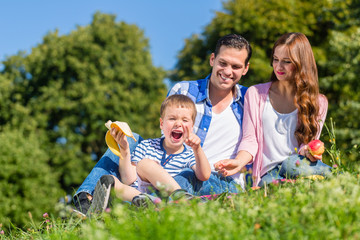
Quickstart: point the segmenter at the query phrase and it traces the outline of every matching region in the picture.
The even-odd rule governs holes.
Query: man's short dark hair
[[[249,43],[246,39],[241,36],[237,34],[229,34],[220,38],[217,42],[217,43],[214,54],[216,58],[220,50],[221,46],[225,46],[231,48],[240,49],[238,50],[245,49],[246,49],[248,54],[248,55],[245,61],[245,65],[247,65],[251,57],[252,53],[252,49]]]

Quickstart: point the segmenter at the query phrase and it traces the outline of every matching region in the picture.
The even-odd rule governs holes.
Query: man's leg
[[[176,176],[174,178],[179,184],[181,188],[186,189],[190,193],[199,196],[205,195],[220,194],[225,192],[234,193],[239,193],[241,187],[230,177],[224,177],[214,172],[211,173],[209,180],[205,181],[201,181],[197,179],[195,174],[193,170],[189,169],[185,169],[180,173]]]

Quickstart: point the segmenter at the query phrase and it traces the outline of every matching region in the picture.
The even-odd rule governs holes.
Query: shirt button
[[[208,130],[206,129],[208,128],[204,128],[204,131]]]

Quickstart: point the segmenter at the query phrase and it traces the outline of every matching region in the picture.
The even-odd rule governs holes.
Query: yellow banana
[[[106,134],[105,139],[106,143],[109,148],[115,155],[119,156],[122,161],[123,157],[121,154],[120,149],[117,143],[110,133],[111,128],[115,128],[122,132],[127,136],[133,138],[135,142],[136,141],[131,130],[129,126],[126,122],[121,122],[117,121],[113,122],[110,120],[108,120],[105,124],[105,126],[109,129]]]

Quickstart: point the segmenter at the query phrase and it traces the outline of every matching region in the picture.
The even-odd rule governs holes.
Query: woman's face
[[[289,81],[294,79],[295,73],[295,66],[292,62],[288,53],[286,50],[285,45],[280,45],[275,48],[275,49],[272,62],[274,72],[276,76],[279,81]]]

